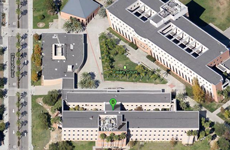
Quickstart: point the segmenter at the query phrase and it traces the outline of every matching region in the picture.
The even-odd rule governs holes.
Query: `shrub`
[[[43,15],[39,15],[38,18],[40,20],[41,20],[45,19],[45,15],[41,14]]]
[[[101,7],[98,12],[99,16],[103,18],[107,16],[106,11],[104,7]]]
[[[43,97],[43,102],[48,105],[50,106],[54,106],[54,105],[58,100],[59,96],[60,96],[57,90],[52,90],[54,91],[50,91],[47,93],[49,94]]]
[[[154,111],[161,111],[157,108],[155,108]]]
[[[214,125],[215,131],[215,132],[218,136],[222,136],[225,132],[225,130],[226,128],[224,124],[217,123]]]
[[[130,42],[129,45],[131,47],[136,50],[138,49],[137,45],[133,44],[135,43]]]
[[[147,55],[146,58],[153,62],[154,62],[156,61],[157,60],[150,55]]]
[[[0,63],[0,71],[3,71],[5,67],[3,66],[6,66],[2,63]]]
[[[218,143],[218,145],[221,149],[222,150],[229,150],[230,144],[225,138],[221,137],[220,137],[217,143]]]
[[[171,146],[173,147],[177,144],[177,140],[176,142],[175,140],[172,136],[172,139],[170,141]]]
[[[0,55],[3,55],[4,54],[4,50],[3,47],[0,47]]]
[[[40,35],[36,33],[33,35],[35,41],[41,40],[40,39]]]

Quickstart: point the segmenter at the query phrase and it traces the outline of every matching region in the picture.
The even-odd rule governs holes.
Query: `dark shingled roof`
[[[72,15],[83,18],[86,18],[97,9],[100,5],[92,0],[69,0],[62,10],[62,12]]]
[[[47,80],[62,78],[66,77],[67,78],[73,78],[75,73],[71,72],[67,72],[67,66],[69,65],[73,65],[73,71],[74,71],[80,68],[83,62],[84,58],[84,50],[83,35],[81,34],[75,34],[57,33],[59,34],[53,33],[43,33],[42,36],[42,40],[43,54],[44,54],[42,62],[43,62],[43,69],[42,74],[44,75],[44,79]],[[61,43],[65,44],[66,49],[65,50],[65,54],[66,60],[52,60],[52,46],[54,43],[58,43],[57,39],[53,38],[54,34],[58,35],[60,42]],[[70,49],[70,44],[72,44],[75,43],[73,47],[73,50]]]
[[[121,92],[79,92],[67,92],[67,97],[62,97],[68,102],[92,102],[96,103],[101,102],[110,102],[108,101],[112,98],[114,98],[118,101],[116,102],[129,103],[139,103],[143,102],[156,103],[170,103],[171,101],[171,94],[169,93],[148,92],[131,92],[133,91],[127,92],[123,92],[123,90],[121,90]]]
[[[63,111],[63,128],[97,128],[98,126],[98,116],[101,115],[118,115],[122,114],[124,115],[124,119],[128,122],[129,126],[129,128],[195,128],[199,129],[199,112],[194,111],[188,112],[190,111],[178,111],[174,112],[168,111],[163,112],[151,111],[146,112],[138,111],[130,111],[126,112],[122,111],[119,113],[120,112],[107,111],[106,113],[101,111]]]
[[[223,79],[220,75],[206,65],[217,57],[223,52],[229,50],[225,46],[213,38],[208,34],[204,31],[195,25],[185,17],[181,17],[175,21],[171,22],[180,28],[198,41],[209,49],[209,50],[204,53],[200,56],[196,58],[193,57],[189,54],[184,51],[178,46],[173,43],[163,36],[158,33],[159,30],[165,26],[165,24],[157,28],[150,23],[150,21],[147,21],[144,23],[125,9],[137,0],[119,0],[108,7],[108,11],[117,17],[125,23],[134,29],[137,34],[144,38],[148,39],[154,43],[166,52],[175,58],[186,66],[211,83],[215,85],[219,83]],[[160,7],[163,3],[159,0],[141,0],[146,4],[156,11],[156,12],[160,12]]]

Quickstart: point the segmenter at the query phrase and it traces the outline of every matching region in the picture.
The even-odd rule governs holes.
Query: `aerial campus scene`
[[[230,0],[0,0],[0,23],[0,150],[230,150],[230,9]]]

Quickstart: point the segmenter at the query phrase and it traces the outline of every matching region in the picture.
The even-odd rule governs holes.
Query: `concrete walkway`
[[[202,108],[201,110],[204,111],[206,111],[207,115],[206,113],[207,117],[208,118],[212,121],[220,123],[224,123],[224,120],[223,120],[215,114],[210,112],[210,111],[203,107]],[[189,102],[190,106],[192,107],[197,104],[198,104],[196,101],[187,96],[185,100],[185,101]]]
[[[224,104],[219,108],[212,113],[216,115],[219,113],[220,113],[221,109],[222,106],[224,109],[228,107],[229,105],[230,107],[230,101],[229,101]]]

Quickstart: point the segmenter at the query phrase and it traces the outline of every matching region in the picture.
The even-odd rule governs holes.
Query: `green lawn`
[[[207,23],[212,23],[216,26],[222,30],[226,30],[230,25],[230,5],[229,0],[194,0],[193,4],[189,2],[192,0],[180,0],[182,3],[187,4],[188,8],[189,6],[190,19],[195,22],[198,21],[198,24],[203,24],[205,23],[201,23],[197,17],[200,17],[200,19]]]
[[[44,25],[43,29],[45,28],[49,28],[49,22],[52,22],[54,18],[55,19],[59,18],[58,17],[57,15],[50,15],[47,13],[47,9],[44,6],[44,4],[45,0],[33,0],[33,26],[34,29],[38,29],[37,24],[37,23],[42,22],[46,23],[45,24],[45,27]],[[45,19],[41,20],[37,17],[40,15],[44,15],[45,17]],[[43,28],[38,28],[41,29]]]
[[[32,142],[34,149],[35,150],[42,150],[47,143],[49,142],[50,138],[50,132],[51,131],[47,130],[40,129],[38,125],[40,124],[39,120],[37,119],[40,112],[41,114],[41,111],[46,112],[47,112],[44,108],[37,103],[36,104],[36,99],[40,97],[44,97],[41,95],[39,96],[32,96]]]
[[[151,79],[149,79],[148,81],[147,76],[146,76],[141,79],[140,75],[136,76],[135,78],[131,77],[124,76],[120,77],[116,77],[120,75],[118,75],[113,74],[115,75],[113,76],[105,77],[104,76],[105,80],[112,81],[118,81],[135,82],[149,83],[160,84],[166,84],[167,82],[166,80],[161,78],[160,80],[159,78],[155,80]],[[137,64],[133,63],[129,58],[124,55],[119,55],[119,54],[115,56],[114,57],[114,70],[117,70],[122,69],[123,71],[123,67],[126,66],[128,70],[135,70],[135,66],[136,68]]]
[[[202,106],[209,110],[211,112],[213,112],[224,104],[220,103],[213,102],[211,103],[203,103]]]
[[[81,141],[83,142],[72,142],[75,147],[74,146],[74,150],[92,150],[93,146],[95,146],[95,142],[87,142]]]
[[[210,148],[209,144],[207,140],[203,140],[205,141],[199,141],[194,143],[193,145],[189,146],[185,146],[180,143],[182,142],[177,143],[177,145],[173,148],[170,144],[169,142],[147,142],[142,146],[141,147],[139,142],[132,148],[129,150],[210,150]]]

